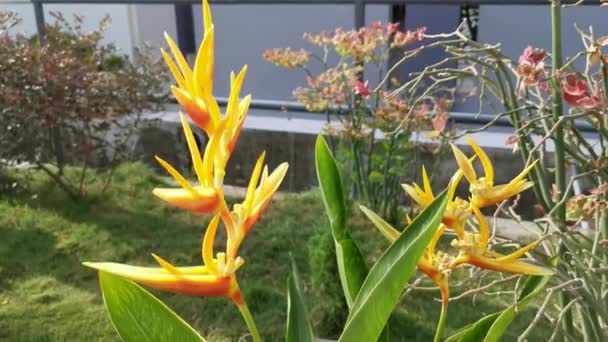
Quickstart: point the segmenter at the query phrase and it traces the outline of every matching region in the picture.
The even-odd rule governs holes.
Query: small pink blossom
[[[444,112],[445,113],[440,113],[435,116],[432,120],[432,125],[435,131],[439,132],[443,132],[445,130],[449,116],[448,114]]]
[[[382,22],[380,21],[376,21],[371,24],[371,28],[376,29],[381,29],[382,27]]]
[[[392,23],[388,22],[386,23],[385,24],[385,28],[389,33],[393,33],[397,31],[398,31],[400,24],[399,22]]]
[[[427,28],[425,27],[421,27],[413,31],[405,31],[407,32],[398,31],[395,33],[391,47],[395,47],[399,48],[410,44],[416,41],[420,41],[424,39]]]
[[[361,82],[363,81],[358,80],[355,84],[354,89],[355,93],[365,98],[367,98],[371,93],[370,89],[369,88],[369,81],[365,81],[365,83]]]
[[[542,80],[544,73],[544,64],[543,60],[545,57],[545,51],[534,49],[530,46],[527,46],[519,58],[519,64],[517,68],[517,74],[521,82],[519,91],[523,91],[524,87],[540,85],[542,87],[547,87]]]
[[[536,64],[543,60],[545,57],[545,52],[539,49],[535,49],[530,46],[529,46],[524,49],[524,50],[522,54],[519,58],[519,63],[523,63],[526,62],[532,64]]]
[[[416,39],[416,40],[420,41],[423,40],[427,30],[427,27],[420,27],[414,31],[414,35]]]
[[[431,111],[431,105],[427,103],[424,103],[420,108],[420,109],[415,112],[415,119],[416,121],[420,121],[424,120]]]

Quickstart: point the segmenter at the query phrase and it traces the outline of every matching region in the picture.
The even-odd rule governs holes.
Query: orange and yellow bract
[[[247,67],[245,66],[238,75],[231,74],[231,88],[229,100],[223,116],[213,93],[214,43],[214,28],[208,1],[203,0],[203,12],[205,35],[192,69],[172,39],[165,34],[172,57],[166,51],[160,50],[178,86],[172,86],[172,92],[190,119],[207,134],[209,139],[202,154],[195,140],[194,135],[186,117],[180,113],[181,122],[189,149],[198,184],[189,181],[172,166],[159,157],[158,161],[179,184],[180,188],[157,188],[152,192],[164,201],[195,213],[213,214],[213,218],[206,229],[202,244],[202,266],[178,267],[156,255],[152,255],[160,267],[143,267],[105,262],[84,262],[86,266],[126,278],[146,286],[165,291],[194,296],[223,296],[232,299],[242,311],[245,306],[235,273],[244,264],[244,259],[238,255],[240,245],[267,206],[280,185],[287,171],[288,163],[282,163],[272,173],[264,163],[264,152],[259,158],[254,168],[244,201],[229,208],[225,200],[223,188],[226,165],[236,145],[250,102],[251,96],[239,98]],[[227,234],[226,249],[216,254],[213,248],[220,221],[224,224]]]

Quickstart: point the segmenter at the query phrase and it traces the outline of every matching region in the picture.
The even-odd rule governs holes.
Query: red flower
[[[371,93],[371,92],[368,85],[369,81],[365,81],[365,83],[364,83],[359,80],[355,83],[354,89],[355,93],[365,98],[367,98]]]
[[[570,73],[561,81],[561,90],[562,90],[564,99],[566,103],[572,106],[581,107],[588,110],[592,110],[600,108],[604,102],[602,98],[602,95],[598,89],[595,90],[593,95],[590,94],[589,87],[586,81],[577,78],[576,74]]]

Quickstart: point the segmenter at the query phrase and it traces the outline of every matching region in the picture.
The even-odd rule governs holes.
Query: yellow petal
[[[538,161],[539,160],[535,160],[531,165],[526,168],[516,177],[509,183],[517,183],[523,180],[536,164]]]
[[[217,230],[219,224],[220,216],[215,216],[211,221],[208,226],[203,239],[202,254],[203,261],[205,265],[209,268],[212,273],[217,274],[217,269],[213,257],[213,247]]]
[[[383,234],[385,238],[391,242],[393,242],[397,240],[401,234],[401,233],[378,215],[374,212],[368,208],[360,204],[359,208],[368,218],[379,231]]]
[[[166,63],[176,82],[180,88],[186,88],[186,83],[181,72],[177,67],[172,59],[169,55],[165,50],[161,48],[161,54]]]
[[[195,193],[196,192],[193,186],[175,169],[168,163],[156,155],[155,158],[160,165],[163,166],[168,173],[174,177],[183,188],[193,193]]]
[[[227,149],[228,153],[232,153],[234,149],[239,138],[240,134],[250,103],[251,99],[251,95],[247,95],[239,105],[239,110],[236,120],[233,124],[231,135],[232,135],[227,145]]]
[[[402,187],[407,194],[419,205],[424,208],[430,204],[424,196],[421,196],[419,192],[413,187],[407,184],[402,184]]]
[[[524,247],[519,249],[516,251],[506,256],[503,256],[495,259],[499,262],[509,262],[514,261],[522,257],[523,256],[529,251],[535,248],[538,243],[538,241],[531,243]]]
[[[482,164],[484,171],[486,180],[493,184],[494,178],[494,170],[491,161],[483,149],[480,148],[473,139],[468,136],[465,137],[473,149],[475,153],[479,158]]]
[[[516,274],[539,275],[550,275],[554,273],[553,271],[545,267],[535,265],[519,261],[501,262],[494,258],[485,257],[479,255],[469,256],[469,263],[478,267],[495,271]]]
[[[213,26],[206,30],[203,41],[198,51],[195,62],[193,74],[194,80],[194,91],[198,96],[202,96],[203,93],[212,94],[213,86],[214,51],[214,29]]]
[[[439,240],[445,231],[446,227],[445,225],[441,224],[439,228],[437,229],[430,242],[427,248],[430,255],[434,255],[436,246]]]
[[[477,218],[478,223],[478,227],[480,234],[480,246],[479,246],[481,250],[485,250],[487,248],[490,234],[488,224],[485,218],[481,212],[477,207],[473,206],[472,205],[472,209],[474,213]]]
[[[203,18],[204,24],[205,34],[207,34],[207,32],[213,25],[212,16],[208,1],[209,0],[203,0],[202,8],[203,14]]]
[[[254,198],[254,193],[258,184],[259,179],[265,157],[265,150],[260,156],[255,166],[251,176],[246,195],[245,200],[243,204],[247,211],[251,210]]]
[[[195,296],[218,296],[233,297],[232,276],[217,276],[209,273],[207,268],[203,266],[191,267],[180,267],[176,268],[175,273],[170,272],[164,268],[140,267],[114,263],[96,263],[84,262],[85,266],[128,279],[143,285],[151,287],[159,290]]]
[[[198,213],[210,213],[216,210],[220,202],[219,195],[215,189],[206,187],[196,187],[194,192],[185,189],[165,188],[156,188],[153,190],[153,194],[166,201],[181,208]]]
[[[165,31],[164,35],[170,49],[180,69],[186,84],[186,90],[190,91],[192,90],[192,86],[189,80],[193,79],[192,78],[192,71],[189,66],[186,60],[182,54],[178,47],[169,35]]]
[[[261,184],[256,191],[256,194],[249,216],[243,226],[243,230],[245,234],[249,232],[254,224],[255,224],[279,187],[288,169],[288,163],[282,163],[267,177],[267,167],[264,168]]]
[[[413,221],[411,217],[407,214],[406,215],[406,221],[407,225],[410,225]]]
[[[180,271],[174,266],[170,263],[159,256],[153,253],[152,254],[153,258],[155,259],[160,266],[168,272],[172,274],[176,275],[180,274]]]
[[[247,70],[247,65],[245,65],[239,73],[236,78],[231,77],[231,90],[227,107],[226,114],[227,115],[226,120],[230,120],[228,126],[232,128],[236,123],[239,112],[238,108],[239,104],[239,98],[242,86]]]
[[[425,168],[423,164],[422,168],[422,172],[424,189],[425,194],[434,197],[430,183],[430,182]]]
[[[494,205],[514,196],[533,186],[533,182],[525,181],[518,181],[520,182],[506,184],[495,186],[482,197],[477,195],[473,195],[472,200],[472,204],[478,208],[482,208]]]
[[[450,181],[448,193],[448,199],[449,201],[453,201],[455,194],[455,192],[463,176],[463,171],[459,168],[454,174],[451,179]],[[473,156],[469,158],[469,162],[472,163],[476,157],[477,156]]]
[[[203,163],[199,149],[190,126],[187,120],[184,115],[180,112],[180,117],[182,125],[191,156],[194,167],[195,172],[199,181],[201,185],[206,186],[210,185],[209,179],[210,181],[211,175],[209,174],[205,174],[205,170],[203,167]]]
[[[466,156],[456,145],[452,144],[451,146],[457,163],[470,184],[473,184],[477,180],[477,176],[472,164],[470,160]]]
[[[210,94],[212,93],[203,92],[202,94],[202,98],[207,107],[208,110],[212,120],[215,126],[219,124],[221,116],[221,111],[216,99]]]
[[[205,103],[202,99],[191,94],[179,88],[172,86],[171,90],[176,99],[183,109],[194,122],[195,124],[206,132],[208,136],[213,136],[216,123],[212,118],[210,112]]]

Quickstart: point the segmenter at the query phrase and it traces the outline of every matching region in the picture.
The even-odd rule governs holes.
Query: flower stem
[[[442,299],[442,306],[440,316],[440,318],[437,325],[435,334],[433,342],[439,342],[442,340],[442,336],[444,331],[447,315],[448,304],[448,300],[444,299],[443,301]]]
[[[448,306],[449,302],[449,289],[447,281],[445,278],[441,278],[441,280],[435,280],[439,287],[441,292],[442,305],[441,310],[440,317],[437,325],[435,334],[433,342],[441,342],[446,322]]]
[[[251,334],[254,342],[261,342],[262,340],[259,334],[257,327],[249,309],[244,299],[241,303],[237,304],[237,306],[243,318],[244,319]]]

